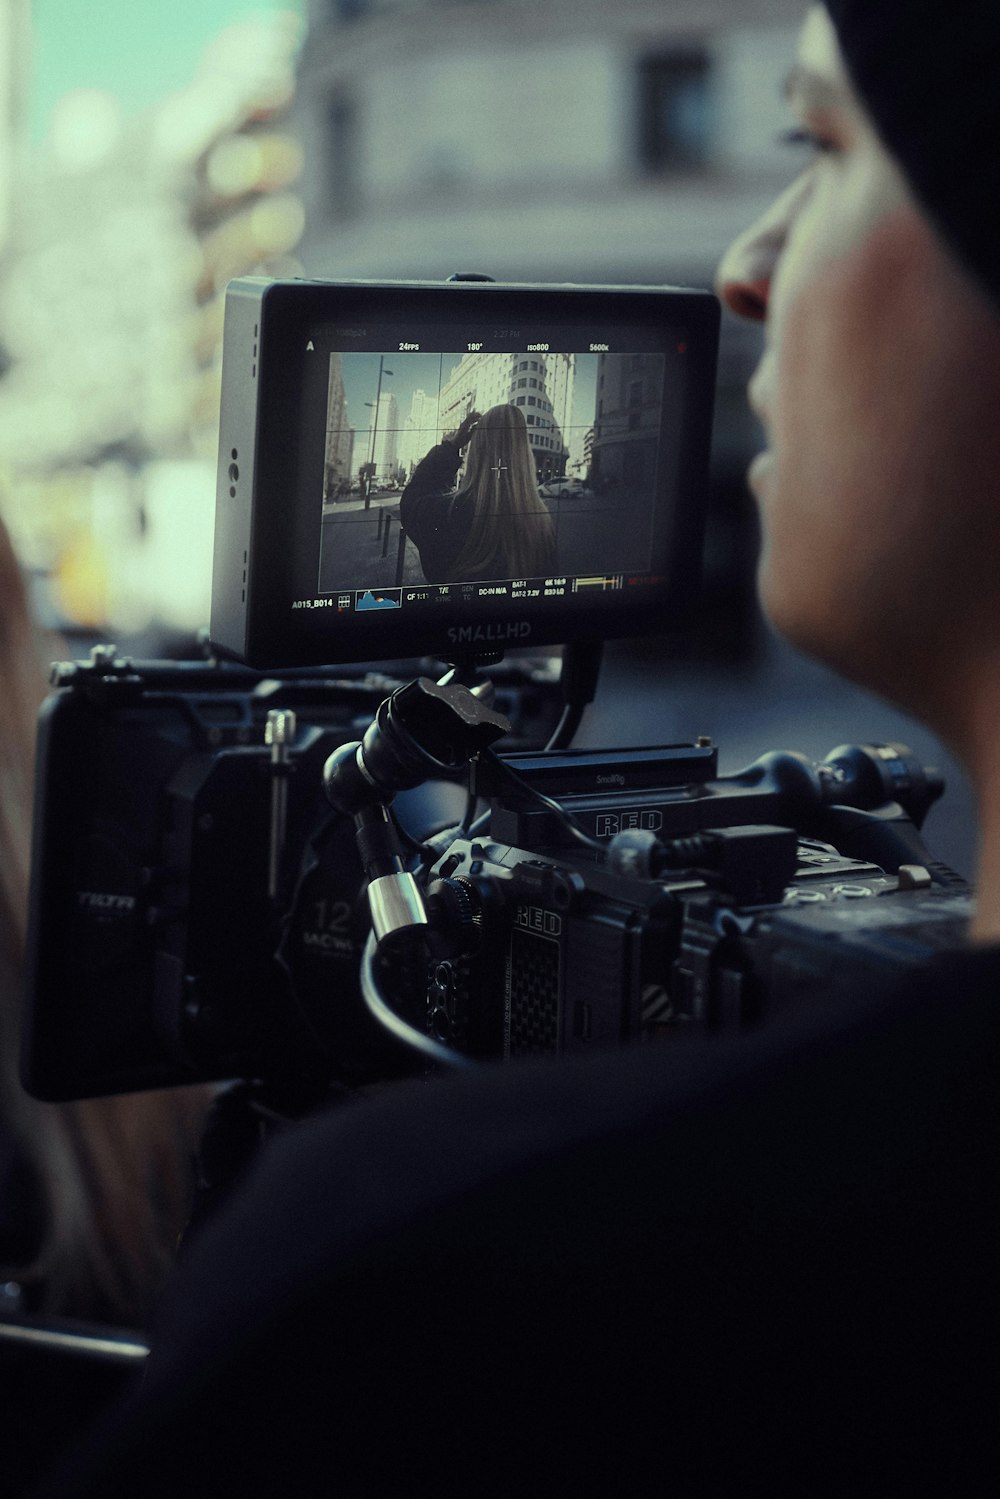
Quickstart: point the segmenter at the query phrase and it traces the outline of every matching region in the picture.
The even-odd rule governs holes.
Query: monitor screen
[[[254,343],[255,422],[249,546],[241,592],[248,617],[244,656],[258,664],[300,664],[548,643],[676,625],[696,577],[708,452],[718,312],[714,297],[695,292],[500,287],[323,288],[326,296],[260,300]],[[239,497],[226,430],[225,372],[219,510]],[[317,290],[318,283],[277,283],[274,287]]]

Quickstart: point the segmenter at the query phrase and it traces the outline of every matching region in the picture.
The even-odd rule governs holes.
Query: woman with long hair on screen
[[[425,578],[433,584],[519,577],[541,577],[557,569],[555,528],[538,488],[536,468],[523,412],[511,404],[500,404],[483,413],[469,412],[456,432],[446,437],[419,462],[400,500],[400,519],[404,530],[417,546]],[[454,487],[466,445],[465,470],[461,487]]]
[[[135,1328],[141,1327],[161,1282],[172,1267],[177,1240],[187,1220],[193,1189],[193,1157],[209,1097],[202,1087],[58,1104],[42,1103],[26,1095],[18,1076],[31,826],[31,808],[36,714],[45,692],[45,663],[52,653],[32,617],[22,574],[6,530],[0,521],[0,977],[0,1276],[8,1310],[38,1311]]]

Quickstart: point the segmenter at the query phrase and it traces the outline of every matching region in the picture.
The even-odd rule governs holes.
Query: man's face
[[[793,114],[815,149],[812,163],[772,209],[731,247],[718,271],[719,293],[736,313],[766,321],[766,348],[749,393],[767,434],[767,448],[751,467],[750,482],[760,504],[763,536],[759,586],[765,610],[787,638],[858,679],[929,715],[939,706],[924,700],[957,643],[971,629],[1000,633],[996,501],[1000,440],[996,371],[1000,370],[1000,319],[943,247],[853,94],[826,9],[816,5],[808,13],[787,91]]]

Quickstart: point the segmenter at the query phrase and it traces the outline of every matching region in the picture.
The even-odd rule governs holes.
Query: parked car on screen
[[[586,485],[579,478],[569,476],[552,479],[540,486],[539,493],[544,498],[554,498],[562,496],[581,496],[589,492]]]

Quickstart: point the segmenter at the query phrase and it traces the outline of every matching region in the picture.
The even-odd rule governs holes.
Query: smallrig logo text
[[[452,627],[447,631],[450,642],[457,644],[501,642],[515,640],[524,640],[532,634],[532,626],[530,622],[522,621],[504,625],[492,624],[472,626]]]
[[[596,785],[612,785],[622,787],[625,785],[625,777],[620,774],[610,774],[608,775],[598,775],[596,778]]]
[[[124,914],[133,911],[136,906],[136,900],[133,896],[91,891],[77,891],[77,897],[80,908],[86,911],[102,914]]]

